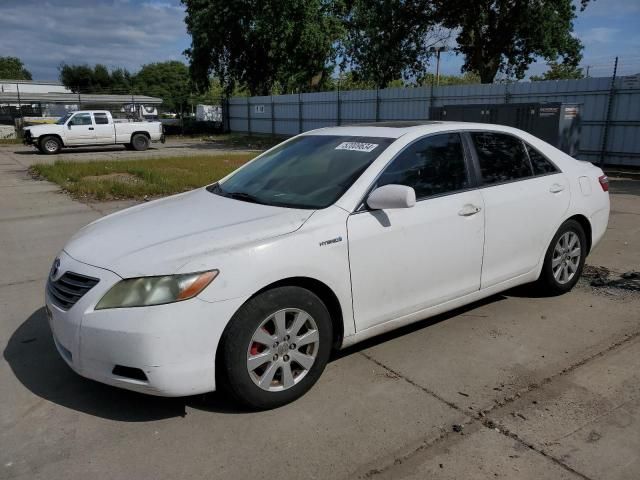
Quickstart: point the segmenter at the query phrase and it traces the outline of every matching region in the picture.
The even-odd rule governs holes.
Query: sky
[[[184,8],[178,0],[0,0],[0,56],[17,56],[21,58],[36,80],[55,80],[58,76],[58,67],[61,63],[88,64],[102,63],[112,68],[123,67],[135,73],[145,63],[169,60],[186,60],[182,53],[191,43],[184,24]],[[640,0],[594,0],[575,22],[575,34],[585,45],[583,65],[589,66],[590,76],[609,76],[612,72],[614,56],[620,56],[620,75],[640,73]],[[462,58],[452,53],[445,53],[442,58],[441,71],[446,74],[459,74]],[[547,69],[543,61],[531,66],[529,74],[539,74]]]

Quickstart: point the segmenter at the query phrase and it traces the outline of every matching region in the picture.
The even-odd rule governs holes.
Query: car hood
[[[30,130],[32,137],[38,137],[44,134],[60,133],[63,129],[64,125],[48,124],[41,125],[36,125],[25,127],[25,130]]]
[[[211,193],[204,188],[135,206],[104,217],[82,228],[68,243],[64,249],[70,256],[81,262],[110,270],[125,278],[141,276],[181,273],[181,267],[213,254],[232,250],[247,244],[296,231],[309,218],[313,211],[268,206],[231,199]],[[215,268],[215,265],[203,265],[207,268]]]

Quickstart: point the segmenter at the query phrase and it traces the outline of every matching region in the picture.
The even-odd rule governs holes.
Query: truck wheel
[[[133,145],[131,143],[127,143],[125,144],[124,145],[125,149],[128,150],[134,150]]]
[[[62,147],[62,143],[57,137],[51,136],[46,136],[39,140],[39,150],[43,153],[48,155],[57,154],[59,153]]]
[[[131,140],[131,144],[134,150],[139,151],[143,151],[149,148],[149,139],[143,134],[134,134]]]

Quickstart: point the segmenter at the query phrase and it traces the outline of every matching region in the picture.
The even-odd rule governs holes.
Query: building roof
[[[0,104],[7,103],[15,104],[19,102],[24,104],[39,103],[44,103],[65,104],[69,105],[76,104],[96,104],[109,105],[130,104],[132,103],[150,105],[159,105],[164,101],[160,98],[141,95],[120,95],[98,94],[81,94],[48,92],[50,93],[30,92],[0,92]]]
[[[62,83],[58,81],[53,81],[27,80],[5,79],[0,79],[0,84],[24,84],[39,85],[43,85],[62,86]]]

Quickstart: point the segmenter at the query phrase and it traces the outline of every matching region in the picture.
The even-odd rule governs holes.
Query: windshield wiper
[[[258,204],[265,204],[255,196],[248,193],[242,192],[224,192],[225,196],[235,199]]]

